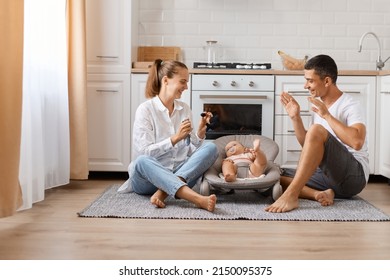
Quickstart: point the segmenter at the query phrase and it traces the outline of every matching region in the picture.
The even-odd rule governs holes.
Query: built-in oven
[[[207,128],[206,139],[215,139],[221,136],[239,134],[256,134],[266,136],[274,140],[274,105],[275,101],[274,86],[274,77],[273,75],[225,74],[193,74],[192,79],[191,104],[194,117],[194,123],[198,124],[202,112],[209,111],[213,113],[213,117]]]

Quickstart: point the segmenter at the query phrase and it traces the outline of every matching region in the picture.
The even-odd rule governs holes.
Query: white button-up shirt
[[[170,137],[178,131],[183,120],[190,119],[193,127],[192,118],[192,114],[191,110],[187,104],[179,100],[175,100],[173,113],[169,117],[169,111],[162,103],[158,96],[143,102],[137,109],[133,129],[132,158],[134,160],[140,155],[148,155],[154,157],[164,166],[173,170],[189,157],[202,143],[204,139],[200,139],[194,131],[191,132],[191,142],[188,146],[185,139],[180,141],[173,147]]]

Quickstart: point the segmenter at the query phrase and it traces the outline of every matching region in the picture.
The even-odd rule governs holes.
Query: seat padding
[[[280,178],[280,169],[274,162],[275,159],[279,151],[278,145],[270,138],[260,135],[230,135],[228,136],[224,136],[214,140],[219,152],[219,156],[212,166],[205,172],[204,179],[208,181],[213,187],[218,187],[234,189],[264,189],[273,186]],[[222,171],[222,162],[225,157],[226,159],[225,148],[227,143],[234,140],[238,141],[248,148],[253,148],[253,141],[258,138],[260,139],[260,148],[265,153],[268,162],[265,173],[265,177],[261,178],[254,178],[243,180],[238,180],[234,182],[227,182],[219,176]]]

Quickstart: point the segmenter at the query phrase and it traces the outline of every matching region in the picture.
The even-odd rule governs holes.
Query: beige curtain
[[[21,133],[22,97],[23,83],[23,34],[24,0],[0,0],[0,32],[1,36],[0,49],[0,176],[1,180],[0,187],[0,217],[11,216],[22,204],[22,195],[19,180],[19,168]],[[85,8],[85,0],[67,0],[69,48],[69,89],[71,164],[70,179],[88,179],[87,117],[86,78]]]
[[[22,199],[21,190],[18,179],[21,135],[22,90],[23,56],[23,26],[24,4],[23,0],[0,0],[0,32],[1,36],[0,49],[0,176],[1,180],[0,187],[0,217],[4,217],[12,215],[22,204]]]
[[[88,179],[88,154],[87,131],[87,112],[86,79],[86,49],[85,4],[85,0],[67,0],[67,8],[69,52],[68,75],[70,127],[70,179]]]

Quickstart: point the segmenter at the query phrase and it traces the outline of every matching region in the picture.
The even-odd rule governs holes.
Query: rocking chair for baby
[[[230,135],[219,138],[213,141],[217,146],[219,152],[219,156],[215,162],[204,174],[200,187],[200,193],[203,195],[208,195],[213,191],[229,191],[233,192],[235,190],[255,190],[261,192],[265,195],[270,195],[275,201],[282,193],[282,188],[280,184],[280,170],[278,165],[274,161],[279,151],[279,147],[274,141],[267,137],[260,135]],[[242,166],[238,165],[237,180],[233,182],[226,182],[222,175],[222,162],[226,155],[224,149],[227,143],[234,140],[238,141],[247,147],[253,147],[253,142],[256,138],[260,138],[260,148],[265,153],[268,163],[264,175],[256,178],[248,178],[249,165],[247,164]]]

